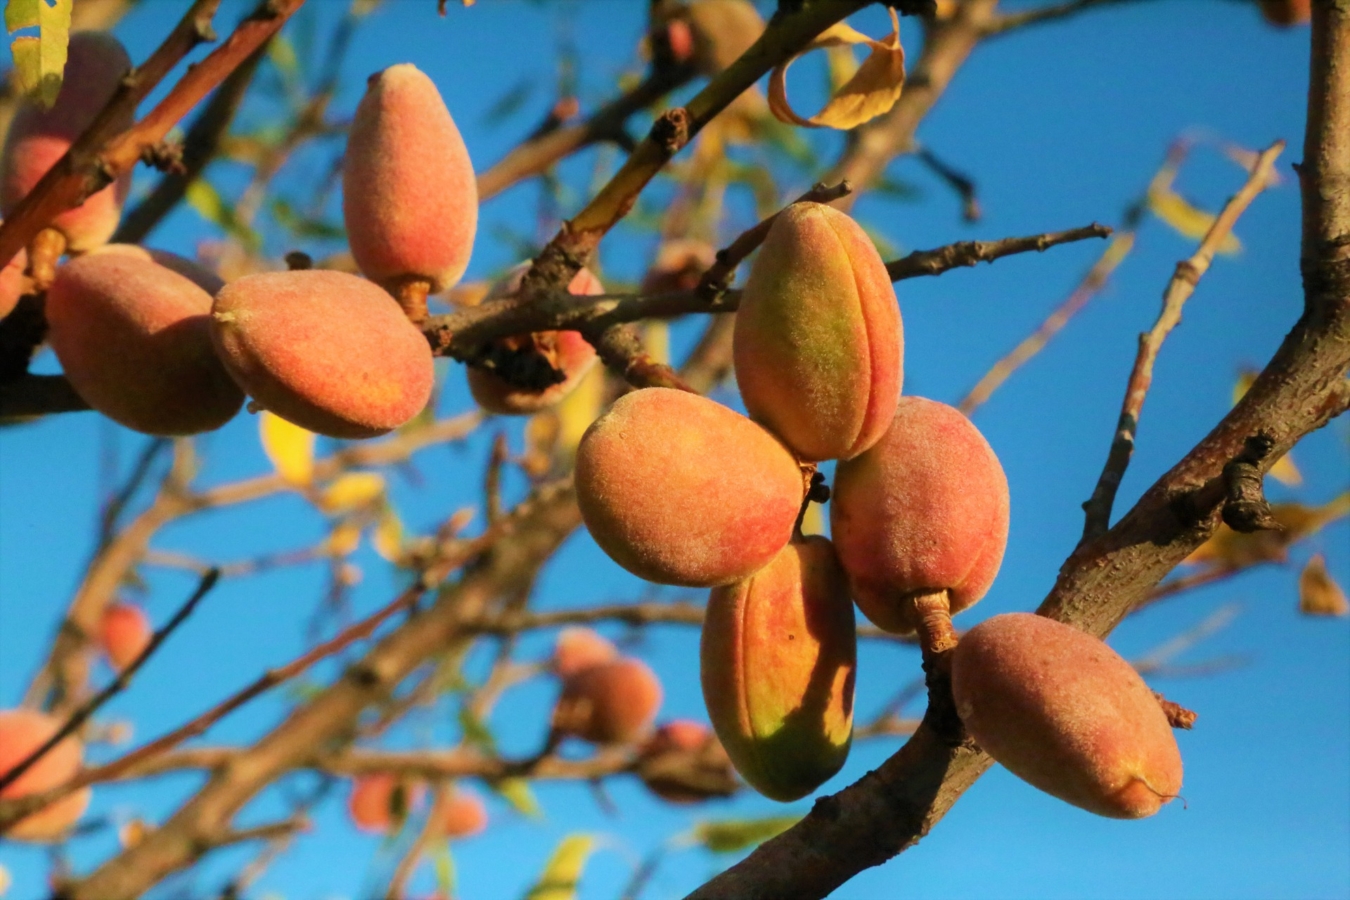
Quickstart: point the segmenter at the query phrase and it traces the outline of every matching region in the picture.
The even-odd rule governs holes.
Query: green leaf
[[[458,715],[459,721],[465,742],[489,752],[495,752],[495,739],[488,727],[467,705],[461,705]]]
[[[493,789],[502,797],[518,812],[527,818],[540,820],[544,818],[542,809],[526,780],[521,778],[506,778],[494,785]]]
[[[577,894],[577,886],[586,862],[594,847],[594,838],[587,834],[573,834],[564,838],[555,850],[539,879],[525,896],[525,900],[574,900]]]
[[[439,893],[447,897],[453,896],[456,882],[456,871],[449,841],[439,842],[434,859],[434,869]]]
[[[1195,207],[1184,198],[1170,190],[1151,190],[1148,195],[1149,208],[1155,215],[1183,236],[1196,240],[1203,239],[1216,219],[1215,215]],[[1241,251],[1241,243],[1231,232],[1220,241],[1217,251],[1228,256]]]
[[[345,229],[341,226],[302,216],[296,212],[289,202],[282,198],[275,198],[271,205],[271,211],[277,223],[297,237],[341,240],[346,236]]]
[[[53,107],[60,92],[67,55],[73,0],[56,0],[50,5],[44,0],[8,0],[5,12],[6,27],[9,33],[28,28],[38,28],[38,36],[18,36],[10,43],[15,66],[15,75],[20,89],[27,98],[47,108]]]
[[[232,236],[238,239],[251,251],[255,252],[261,247],[261,239],[257,233],[238,219],[233,205],[228,203],[210,183],[203,179],[196,179],[187,187],[186,196],[187,203],[204,218],[220,227]]]
[[[697,823],[691,834],[692,842],[701,845],[712,853],[732,853],[750,849],[776,836],[796,824],[803,817],[790,815],[753,819],[706,821]]]

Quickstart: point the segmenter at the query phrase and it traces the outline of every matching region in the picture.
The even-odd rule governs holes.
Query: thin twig
[[[762,244],[772,226],[781,214],[780,210],[744,232],[725,248],[717,252],[714,264],[702,276],[697,291],[710,298],[726,290],[737,267]],[[795,200],[791,205],[807,202],[827,204],[852,192],[852,187],[846,179],[834,185],[818,183]]]
[[[1072,0],[1064,3],[1044,6],[999,16],[987,28],[986,35],[992,37],[1008,33],[1029,26],[1053,22],[1099,7],[1118,5],[1128,2],[1139,2],[1139,0]]]
[[[957,405],[959,410],[969,417],[1018,369],[1043,349],[1050,341],[1101,289],[1111,275],[1132,249],[1135,241],[1135,229],[1129,229],[1116,234],[1069,297],[1042,322],[1036,330],[993,366]]]
[[[60,213],[79,206],[82,201],[129,171],[141,158],[144,150],[161,142],[175,124],[286,22],[304,0],[267,0],[244,20],[226,41],[185,73],[148,115],[124,132],[119,124],[189,51],[212,35],[210,23],[220,0],[197,0],[151,57],[124,80],[95,120],[0,225],[0,259],[6,264]]]
[[[1196,252],[1187,260],[1180,262],[1163,295],[1163,309],[1152,330],[1140,336],[1137,356],[1129,381],[1108,459],[1091,498],[1084,503],[1085,523],[1081,544],[1089,542],[1107,531],[1115,495],[1130,461],[1142,407],[1151,383],[1154,362],[1166,337],[1180,321],[1182,308],[1209,267],[1218,248],[1231,232],[1233,225],[1254,199],[1269,184],[1269,172],[1286,143],[1280,139],[1263,151],[1245,184],[1226,204],[1209,229]]]
[[[112,682],[76,710],[48,741],[37,748],[13,768],[0,775],[0,792],[13,783],[62,741],[79,730],[90,717],[113,697],[125,690],[137,672],[168,638],[191,614],[219,580],[218,570],[210,570],[201,579],[195,590],[171,618],[159,629],[155,631],[145,648],[122,670]]]
[[[982,214],[975,183],[969,176],[947,163],[935,154],[928,147],[920,145],[916,152],[917,158],[957,193],[962,203],[962,218],[966,223],[978,222]]]

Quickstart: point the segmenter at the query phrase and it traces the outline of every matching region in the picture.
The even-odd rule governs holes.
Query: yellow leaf
[[[1335,616],[1344,616],[1350,613],[1350,602],[1340,587],[1332,578],[1326,568],[1324,557],[1319,552],[1310,559],[1300,575],[1299,584],[1299,610],[1306,615]]]
[[[326,542],[326,548],[329,553],[335,556],[345,556],[355,552],[360,543],[361,529],[359,525],[351,522],[341,522],[331,531]]]
[[[594,837],[586,834],[573,834],[564,838],[555,850],[539,879],[526,895],[526,900],[574,900],[577,894],[577,886],[583,869],[594,846]]]
[[[397,563],[402,557],[403,537],[403,527],[401,521],[392,509],[386,509],[381,516],[372,535],[372,544],[379,555],[388,561]]]
[[[6,867],[0,864],[0,897],[3,897],[7,892],[12,882],[12,880]]]
[[[323,490],[317,502],[321,510],[331,516],[359,509],[369,505],[383,495],[385,488],[385,480],[382,475],[372,472],[351,472],[342,475]]]
[[[786,72],[794,57],[778,65],[771,74],[768,95],[769,108],[775,117],[786,123],[809,127],[827,127],[843,130],[851,129],[889,111],[900,97],[905,80],[904,51],[899,40],[899,23],[894,10],[889,10],[894,31],[881,41],[871,39],[843,23],[837,23],[817,37],[802,53],[818,48],[864,44],[871,49],[871,53],[847,82],[835,92],[824,108],[813,117],[803,118],[793,111],[786,97]]]
[[[812,501],[807,507],[801,526],[801,531],[804,536],[817,535],[825,534],[822,506]]]
[[[259,431],[263,449],[279,475],[290,484],[301,487],[310,485],[313,473],[315,434],[264,410],[259,417]]]
[[[603,366],[594,366],[569,394],[563,398],[555,408],[559,419],[560,428],[557,445],[559,449],[568,454],[574,452],[584,433],[600,414],[604,396],[605,378]]]
[[[554,450],[557,444],[561,426],[557,413],[550,408],[531,417],[525,424],[525,451],[517,461],[521,467],[532,478],[541,478],[547,475],[552,468]]]
[[[50,5],[44,0],[8,0],[5,12],[6,28],[9,33],[28,28],[38,28],[38,36],[21,36],[13,39],[11,46],[16,80],[21,91],[28,99],[50,109],[59,97],[67,56],[73,0],[56,0]]]
[[[1150,190],[1148,197],[1149,207],[1155,215],[1183,236],[1197,240],[1203,239],[1216,219],[1215,215],[1196,208],[1181,196],[1170,189]],[[1231,232],[1219,243],[1218,252],[1231,255],[1240,251],[1241,243]]]
[[[1303,481],[1301,473],[1295,464],[1290,453],[1282,457],[1273,464],[1268,471],[1269,475],[1281,483],[1293,487],[1301,485]],[[1241,369],[1233,393],[1233,402],[1235,406],[1247,392],[1255,381],[1259,374],[1256,370],[1248,369]]]
[[[656,362],[666,365],[670,363],[669,331],[668,324],[664,321],[650,321],[643,328],[643,342],[648,353]]]
[[[1269,475],[1284,484],[1293,487],[1301,485],[1303,480],[1301,473],[1294,463],[1291,454],[1286,454],[1274,463],[1268,471]]]
[[[528,818],[542,821],[544,817],[543,812],[527,780],[523,778],[514,777],[504,779],[491,786],[522,815]]]

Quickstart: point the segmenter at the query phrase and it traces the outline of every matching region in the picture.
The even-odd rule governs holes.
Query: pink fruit
[[[495,372],[477,365],[467,367],[468,385],[475,400],[485,411],[507,415],[531,414],[555,404],[575,388],[598,360],[593,346],[577,331],[547,331],[508,338],[495,342],[496,357],[501,358],[517,353],[533,354],[563,375],[562,381],[539,390],[533,390],[513,384]],[[488,293],[485,303],[516,293],[530,264],[523,263],[516,267]],[[582,268],[567,287],[572,295],[596,295],[604,292],[603,286],[589,270]]]
[[[401,64],[371,76],[352,123],[343,170],[343,209],[351,250],[362,273],[388,289],[408,278],[428,281],[433,291],[445,290],[459,280],[469,263],[477,221],[476,181],[467,148],[434,83],[412,64]]]
[[[55,105],[47,111],[29,102],[23,103],[13,118],[0,161],[0,209],[8,216],[102,110],[131,66],[130,58],[118,40],[107,32],[78,32],[71,34],[63,83]],[[81,206],[58,215],[50,225],[64,234],[71,251],[83,252],[105,243],[116,229],[131,181],[130,171],[120,179],[89,197]],[[120,126],[130,127],[133,114],[128,109]]]
[[[803,497],[802,471],[789,452],[770,434],[738,413],[698,395],[667,388],[648,388],[627,394],[589,428],[578,447],[575,480],[581,513],[593,538],[612,559],[634,574],[655,582],[689,586],[714,586],[746,577],[768,563],[789,541]]]
[[[590,628],[580,627],[570,627],[562,629],[557,638],[554,656],[554,670],[561,677],[565,679],[585,669],[598,664],[610,662],[618,658],[618,650],[613,644]]]
[[[148,618],[142,609],[134,605],[120,602],[109,605],[102,617],[99,628],[99,644],[114,669],[120,672],[137,659],[150,643],[153,633]]]
[[[674,720],[661,726],[643,746],[635,770],[645,786],[655,795],[669,802],[682,804],[699,802],[714,797],[730,796],[738,786],[734,768],[725,750],[710,729],[701,723],[690,720]]]
[[[24,293],[31,289],[24,273],[27,266],[27,253],[21,250],[11,262],[0,269],[0,319],[4,319],[13,310]]]
[[[52,717],[33,710],[23,708],[0,711],[0,776],[8,773],[56,734],[63,723]],[[0,793],[1,800],[46,792],[67,782],[80,771],[83,749],[80,740],[73,736],[63,740]],[[88,805],[91,795],[90,788],[84,788],[19,821],[6,832],[5,837],[21,841],[51,842],[60,838],[76,823]]]
[[[992,757],[1031,785],[1092,813],[1117,818],[1139,818],[1151,815],[1181,791],[1182,761],[1167,715],[1136,670],[1102,641],[1067,625],[1039,616],[1024,613],[994,616],[963,635],[952,656],[952,688],[957,711],[974,740]]]
[[[554,728],[561,734],[571,735],[595,744],[626,744],[645,736],[663,701],[661,684],[653,672],[640,659],[622,658],[616,660],[588,667],[566,679],[553,715]]]
[[[702,633],[701,666],[703,693],[713,727],[740,775],[765,797],[785,802],[805,796],[838,771],[846,759],[851,745],[856,652],[854,616],[845,577],[828,539],[813,536],[784,548],[766,567],[747,579],[712,590]]]
[[[184,435],[217,429],[237,413],[244,398],[213,351],[210,336],[211,297],[190,280],[154,262],[123,253],[99,253],[72,260],[60,268],[45,298],[50,342],[72,387],[94,409],[133,430],[160,435]]]
[[[225,281],[213,271],[192,260],[168,251],[143,247],[133,244],[109,244],[92,251],[96,253],[121,253],[154,262],[187,278],[212,296],[225,285]]]
[[[337,271],[299,270],[248,275],[227,285],[217,295],[213,309],[211,334],[221,358],[238,384],[264,408],[303,428],[337,438],[367,438],[388,432],[415,417],[428,403],[435,378],[430,344],[387,294],[369,281]]]
[[[468,838],[481,833],[486,829],[488,822],[488,813],[482,798],[478,793],[464,788],[455,787],[431,813],[436,821],[439,833],[451,840]]]
[[[361,776],[354,780],[348,800],[348,809],[352,822],[359,830],[370,833],[386,833],[400,826],[412,810],[419,804],[424,792],[424,785],[404,780],[387,773],[377,773]]]
[[[736,376],[748,412],[805,460],[851,459],[875,444],[891,423],[901,389],[903,341],[895,292],[882,260],[862,229],[849,216],[819,203],[796,203],[778,215],[752,267],[735,318],[734,357]]]
[[[1008,535],[1009,507],[1007,480],[992,448],[966,417],[948,405],[917,397],[901,397],[895,419],[881,441],[861,456],[838,465],[831,503],[832,535],[859,608],[879,627],[896,632],[912,631],[916,626],[907,598],[946,589],[953,614],[975,603],[987,592],[999,569]]]

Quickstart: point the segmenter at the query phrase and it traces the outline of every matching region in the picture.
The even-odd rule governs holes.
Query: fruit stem
[[[40,231],[33,239],[28,248],[29,274],[34,284],[34,289],[39,292],[46,291],[54,281],[57,264],[66,250],[67,242],[65,235],[55,228],[47,227]]]
[[[415,325],[420,326],[429,318],[427,298],[432,286],[431,282],[418,276],[404,276],[386,285],[386,289],[394,296],[407,317]]]
[[[935,592],[913,594],[906,599],[913,607],[915,621],[925,663],[929,663],[956,646],[957,638],[951,619],[948,591],[944,589]]]

